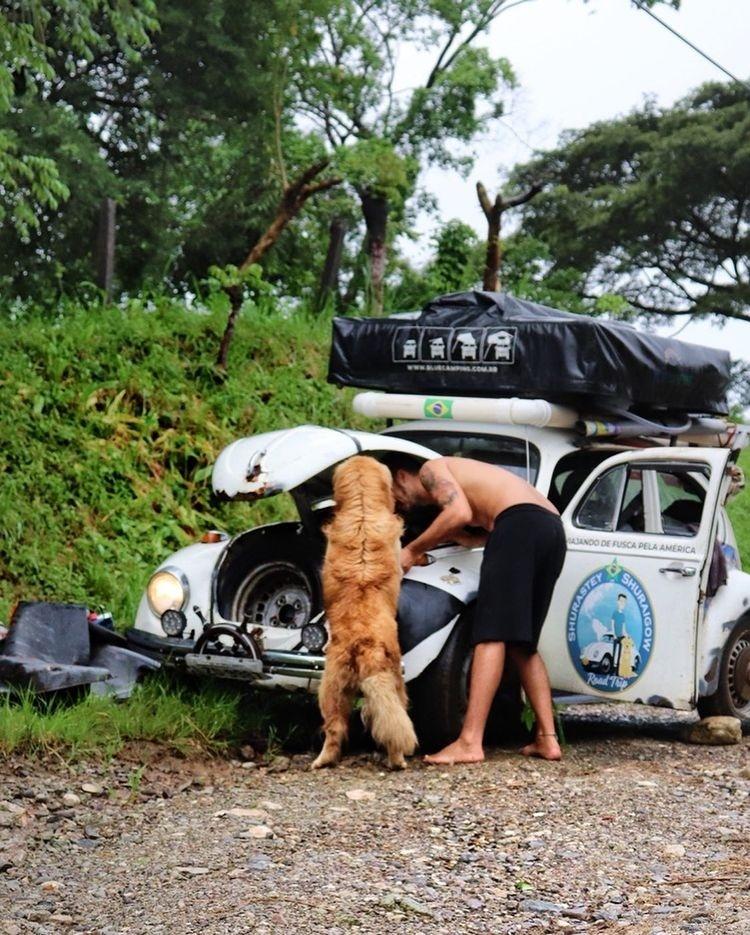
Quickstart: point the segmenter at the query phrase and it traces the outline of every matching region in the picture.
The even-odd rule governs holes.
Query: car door
[[[562,514],[569,549],[540,639],[540,650],[547,665],[553,688],[568,692],[592,694],[607,700],[637,701],[689,709],[695,700],[697,622],[716,531],[717,507],[724,483],[728,451],[671,447],[618,454],[601,463]]]

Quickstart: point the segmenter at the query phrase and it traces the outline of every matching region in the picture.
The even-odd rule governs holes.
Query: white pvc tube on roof
[[[423,419],[482,422],[494,424],[523,425],[542,427],[569,428],[575,425],[578,415],[574,410],[539,399],[504,398],[500,399],[433,395],[392,394],[373,392],[365,392],[355,395],[353,406],[355,412],[372,418]]]

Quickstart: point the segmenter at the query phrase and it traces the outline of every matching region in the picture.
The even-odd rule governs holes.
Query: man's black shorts
[[[554,587],[563,565],[566,549],[564,530],[559,516],[536,504],[520,504],[508,508],[498,515],[484,550],[477,603],[474,616],[472,643],[498,641],[527,644],[530,648],[536,648],[542,626],[548,611]]]

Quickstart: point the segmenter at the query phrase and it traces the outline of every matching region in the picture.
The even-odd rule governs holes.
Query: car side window
[[[527,454],[529,472],[528,479],[533,485],[536,481],[540,462],[540,451],[532,444],[526,445],[523,440],[507,436],[491,434],[472,434],[443,431],[411,430],[400,430],[389,433],[418,443],[439,452],[442,456],[466,457],[504,468],[527,480]]]
[[[665,535],[692,536],[696,534],[701,521],[705,496],[705,489],[699,482],[695,473],[683,472],[660,471],[656,472],[662,530]]]
[[[644,464],[621,465],[606,472],[596,480],[582,501],[573,520],[577,526],[594,530],[643,533],[690,537],[696,535],[701,521],[705,496],[705,471],[689,465],[684,467],[667,464],[650,463]]]
[[[645,532],[644,494],[643,489],[643,470],[631,467],[628,472],[622,503],[620,508],[616,527],[618,531]]]
[[[627,477],[627,466],[621,465],[606,472],[597,479],[578,509],[575,519],[575,524],[584,528],[605,531],[614,531],[616,519],[619,515],[623,492]]]

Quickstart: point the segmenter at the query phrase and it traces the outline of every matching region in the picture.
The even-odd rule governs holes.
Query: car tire
[[[411,706],[411,714],[423,753],[431,753],[457,738],[461,730],[466,712],[468,697],[468,685],[473,649],[471,643],[471,609],[461,615],[440,654],[421,674],[407,685]],[[484,740],[519,738],[525,736],[521,721],[522,707],[519,684],[514,671],[509,669],[494,700]]]
[[[701,717],[720,715],[736,717],[741,721],[743,730],[750,733],[750,616],[745,616],[734,625],[724,645],[721,658],[717,692],[698,700],[697,707]]]
[[[232,543],[217,572],[216,595],[217,608],[222,618],[244,623],[249,628],[258,625],[269,624],[300,628],[322,609],[322,591],[320,579],[321,545],[306,534],[298,524],[284,523],[255,529],[244,534]],[[288,619],[272,620],[263,603],[263,590],[269,591],[268,598],[291,603],[283,608],[290,611]],[[244,613],[253,604],[257,613],[251,615]]]
[[[611,673],[613,669],[613,660],[611,656],[606,653],[602,658],[599,664],[598,671],[600,674],[607,675]]]

